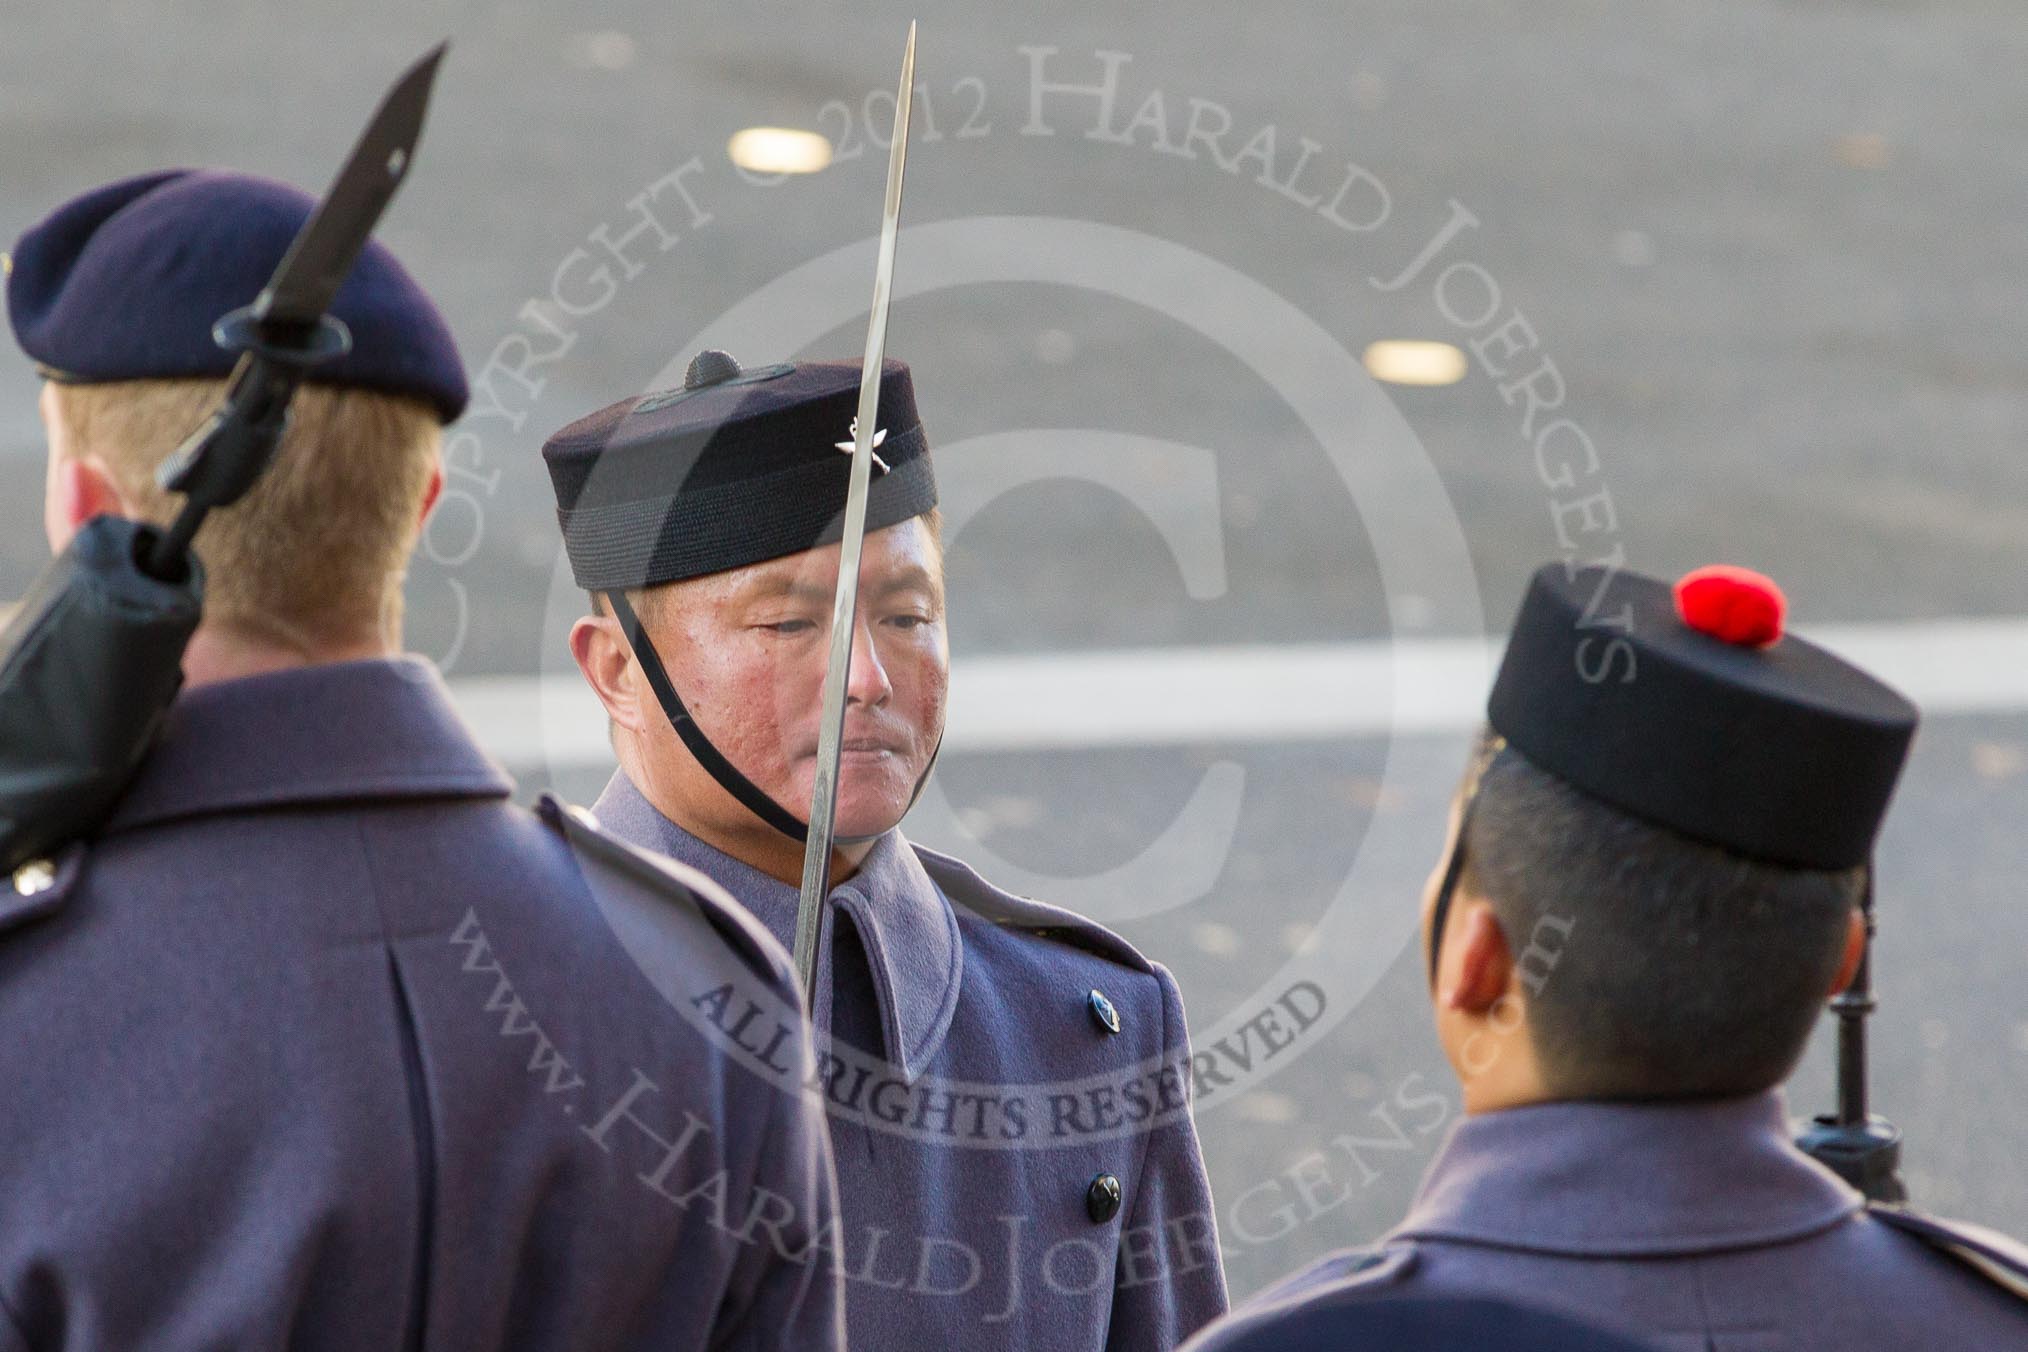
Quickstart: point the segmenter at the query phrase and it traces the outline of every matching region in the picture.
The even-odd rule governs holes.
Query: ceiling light
[[[733,134],[726,150],[734,165],[750,172],[768,174],[814,173],[827,167],[832,157],[832,147],[826,138],[815,132],[775,127],[752,127]]]
[[[1448,343],[1416,340],[1385,340],[1370,344],[1363,354],[1363,363],[1368,372],[1378,380],[1401,385],[1438,386],[1453,384],[1464,378],[1468,370],[1468,359],[1460,349]]]

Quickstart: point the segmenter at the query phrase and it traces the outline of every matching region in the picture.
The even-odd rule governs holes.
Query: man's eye
[[[804,619],[794,619],[758,625],[761,629],[781,635],[792,635],[808,632],[816,628],[815,622]]]
[[[905,630],[913,630],[931,623],[929,617],[915,614],[902,614],[890,618],[890,623]]]

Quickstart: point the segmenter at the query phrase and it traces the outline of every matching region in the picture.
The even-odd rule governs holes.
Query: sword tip
[[[408,68],[384,98],[381,113],[393,115],[389,125],[398,142],[406,147],[397,160],[389,162],[390,173],[398,179],[405,169],[407,160],[420,136],[424,116],[428,106],[439,66],[450,44],[447,37],[429,49]]]
[[[420,88],[425,91],[432,85],[438,68],[450,45],[449,38],[444,38],[417,58],[397,83],[397,89],[411,89]]]

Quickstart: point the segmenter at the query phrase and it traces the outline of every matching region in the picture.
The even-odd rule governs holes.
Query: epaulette
[[[1003,926],[1027,930],[1042,937],[1071,945],[1141,972],[1153,972],[1153,964],[1129,942],[1098,923],[1069,910],[1006,892],[983,879],[976,871],[959,860],[911,843],[931,878],[952,904]]]
[[[87,848],[82,842],[62,848],[54,857],[33,859],[16,869],[7,883],[0,885],[0,935],[19,928],[58,911],[69,899],[82,875]]]
[[[1867,1214],[1945,1254],[2020,1300],[2028,1301],[2028,1247],[2005,1235],[1974,1224],[1930,1217],[1900,1206],[1870,1202]]]
[[[1204,1340],[1206,1347],[1220,1350],[1284,1346],[1291,1318],[1327,1316],[1335,1307],[1382,1295],[1406,1279],[1418,1263],[1413,1245],[1389,1244],[1331,1254],[1253,1297]]]
[[[716,882],[698,871],[608,834],[587,809],[563,803],[545,792],[536,803],[536,814],[567,841],[581,864],[606,868],[672,902],[689,902],[755,973],[792,996],[798,988],[789,958],[772,935]]]
[[[1299,1294],[1304,1301],[1327,1300],[1340,1295],[1364,1294],[1399,1283],[1417,1266],[1418,1256],[1412,1244],[1384,1243],[1374,1247],[1348,1250],[1328,1256],[1281,1288],[1272,1288],[1262,1299],[1277,1302]]]

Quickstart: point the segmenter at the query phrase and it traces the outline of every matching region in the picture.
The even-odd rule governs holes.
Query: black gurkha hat
[[[683,387],[617,402],[552,434],[542,448],[575,581],[588,592],[641,587],[733,569],[836,542],[841,535],[862,366],[860,362],[799,362],[744,370],[724,352],[705,351],[692,361]],[[906,364],[888,359],[883,365],[866,526],[869,533],[925,513],[938,502],[933,471]]]
[[[1487,706],[1491,727],[1527,759],[1587,794],[1638,818],[1755,860],[1802,868],[1840,870],[1867,862],[1919,720],[1916,706],[1877,679],[1821,647],[1782,631],[1786,601],[1772,582],[1743,568],[1700,568],[1674,586],[1627,571],[1552,564],[1534,574]]]

